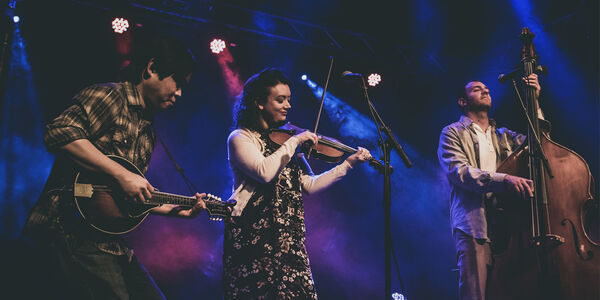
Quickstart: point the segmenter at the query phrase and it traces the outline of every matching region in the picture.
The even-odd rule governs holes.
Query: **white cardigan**
[[[294,136],[290,138],[276,151],[267,157],[262,154],[265,146],[262,141],[258,132],[243,128],[232,131],[228,138],[228,157],[234,178],[233,193],[229,199],[233,199],[237,201],[232,213],[233,216],[240,216],[247,203],[254,193],[255,187],[252,182],[266,183],[270,182],[279,174],[292,158],[299,144],[299,140]],[[352,167],[346,160],[343,163],[319,175],[313,176],[303,174],[300,179],[302,190],[308,194],[318,192],[328,187],[342,178]]]

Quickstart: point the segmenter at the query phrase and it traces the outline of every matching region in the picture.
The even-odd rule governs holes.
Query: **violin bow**
[[[320,120],[320,118],[322,111],[325,97],[327,89],[331,74],[334,58],[333,56],[330,56],[330,64],[327,77],[325,83],[322,94],[320,106],[315,124],[314,130],[313,133],[317,135],[317,131]],[[310,150],[307,155],[310,159],[310,152],[311,154]]]

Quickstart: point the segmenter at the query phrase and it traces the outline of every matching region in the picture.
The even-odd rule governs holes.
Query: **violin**
[[[333,138],[320,135],[318,135],[318,143],[315,145],[311,145],[304,150],[305,154],[324,161],[333,163],[337,163],[341,161],[343,156],[347,154],[355,154],[358,150],[349,146],[348,146]],[[285,143],[288,139],[297,134],[307,130],[294,125],[288,122],[288,123],[279,128],[274,129],[270,129],[269,135],[269,139],[273,142],[279,145]],[[384,169],[384,165],[379,161],[372,157],[369,161],[369,165],[373,167],[380,172],[383,173]]]

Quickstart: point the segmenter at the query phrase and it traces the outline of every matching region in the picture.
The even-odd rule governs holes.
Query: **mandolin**
[[[126,198],[128,198],[116,180],[108,175],[87,170],[81,170],[75,175],[73,192],[75,203],[78,210],[87,223],[97,230],[110,234],[123,234],[131,231],[141,224],[153,208],[166,204],[173,204],[178,205],[185,209],[193,207],[198,200],[194,197],[190,197],[156,191],[152,192],[152,197],[144,203],[136,203]],[[206,210],[210,219],[216,221],[229,220],[231,208],[235,205],[235,201],[222,201],[219,197],[209,194],[203,200],[206,205]],[[144,177],[141,171],[132,163],[126,159],[118,156],[109,155],[107,156],[131,172]]]

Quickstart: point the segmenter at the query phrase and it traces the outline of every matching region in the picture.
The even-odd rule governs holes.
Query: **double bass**
[[[498,195],[496,206],[488,210],[489,233],[492,239],[493,264],[488,276],[487,291],[487,299],[559,299],[572,300],[600,299],[600,245],[588,235],[585,224],[588,211],[597,205],[597,201],[593,197],[593,180],[589,167],[583,158],[573,151],[550,139],[549,130],[538,118],[538,101],[533,87],[525,87],[526,103],[525,108],[529,125],[527,141],[513,152],[496,171],[531,179],[534,183],[534,196],[528,200],[512,198],[507,195]],[[532,42],[534,35],[527,28],[523,28],[521,35],[523,46],[521,57],[524,77],[530,76],[538,67],[537,56]]]

